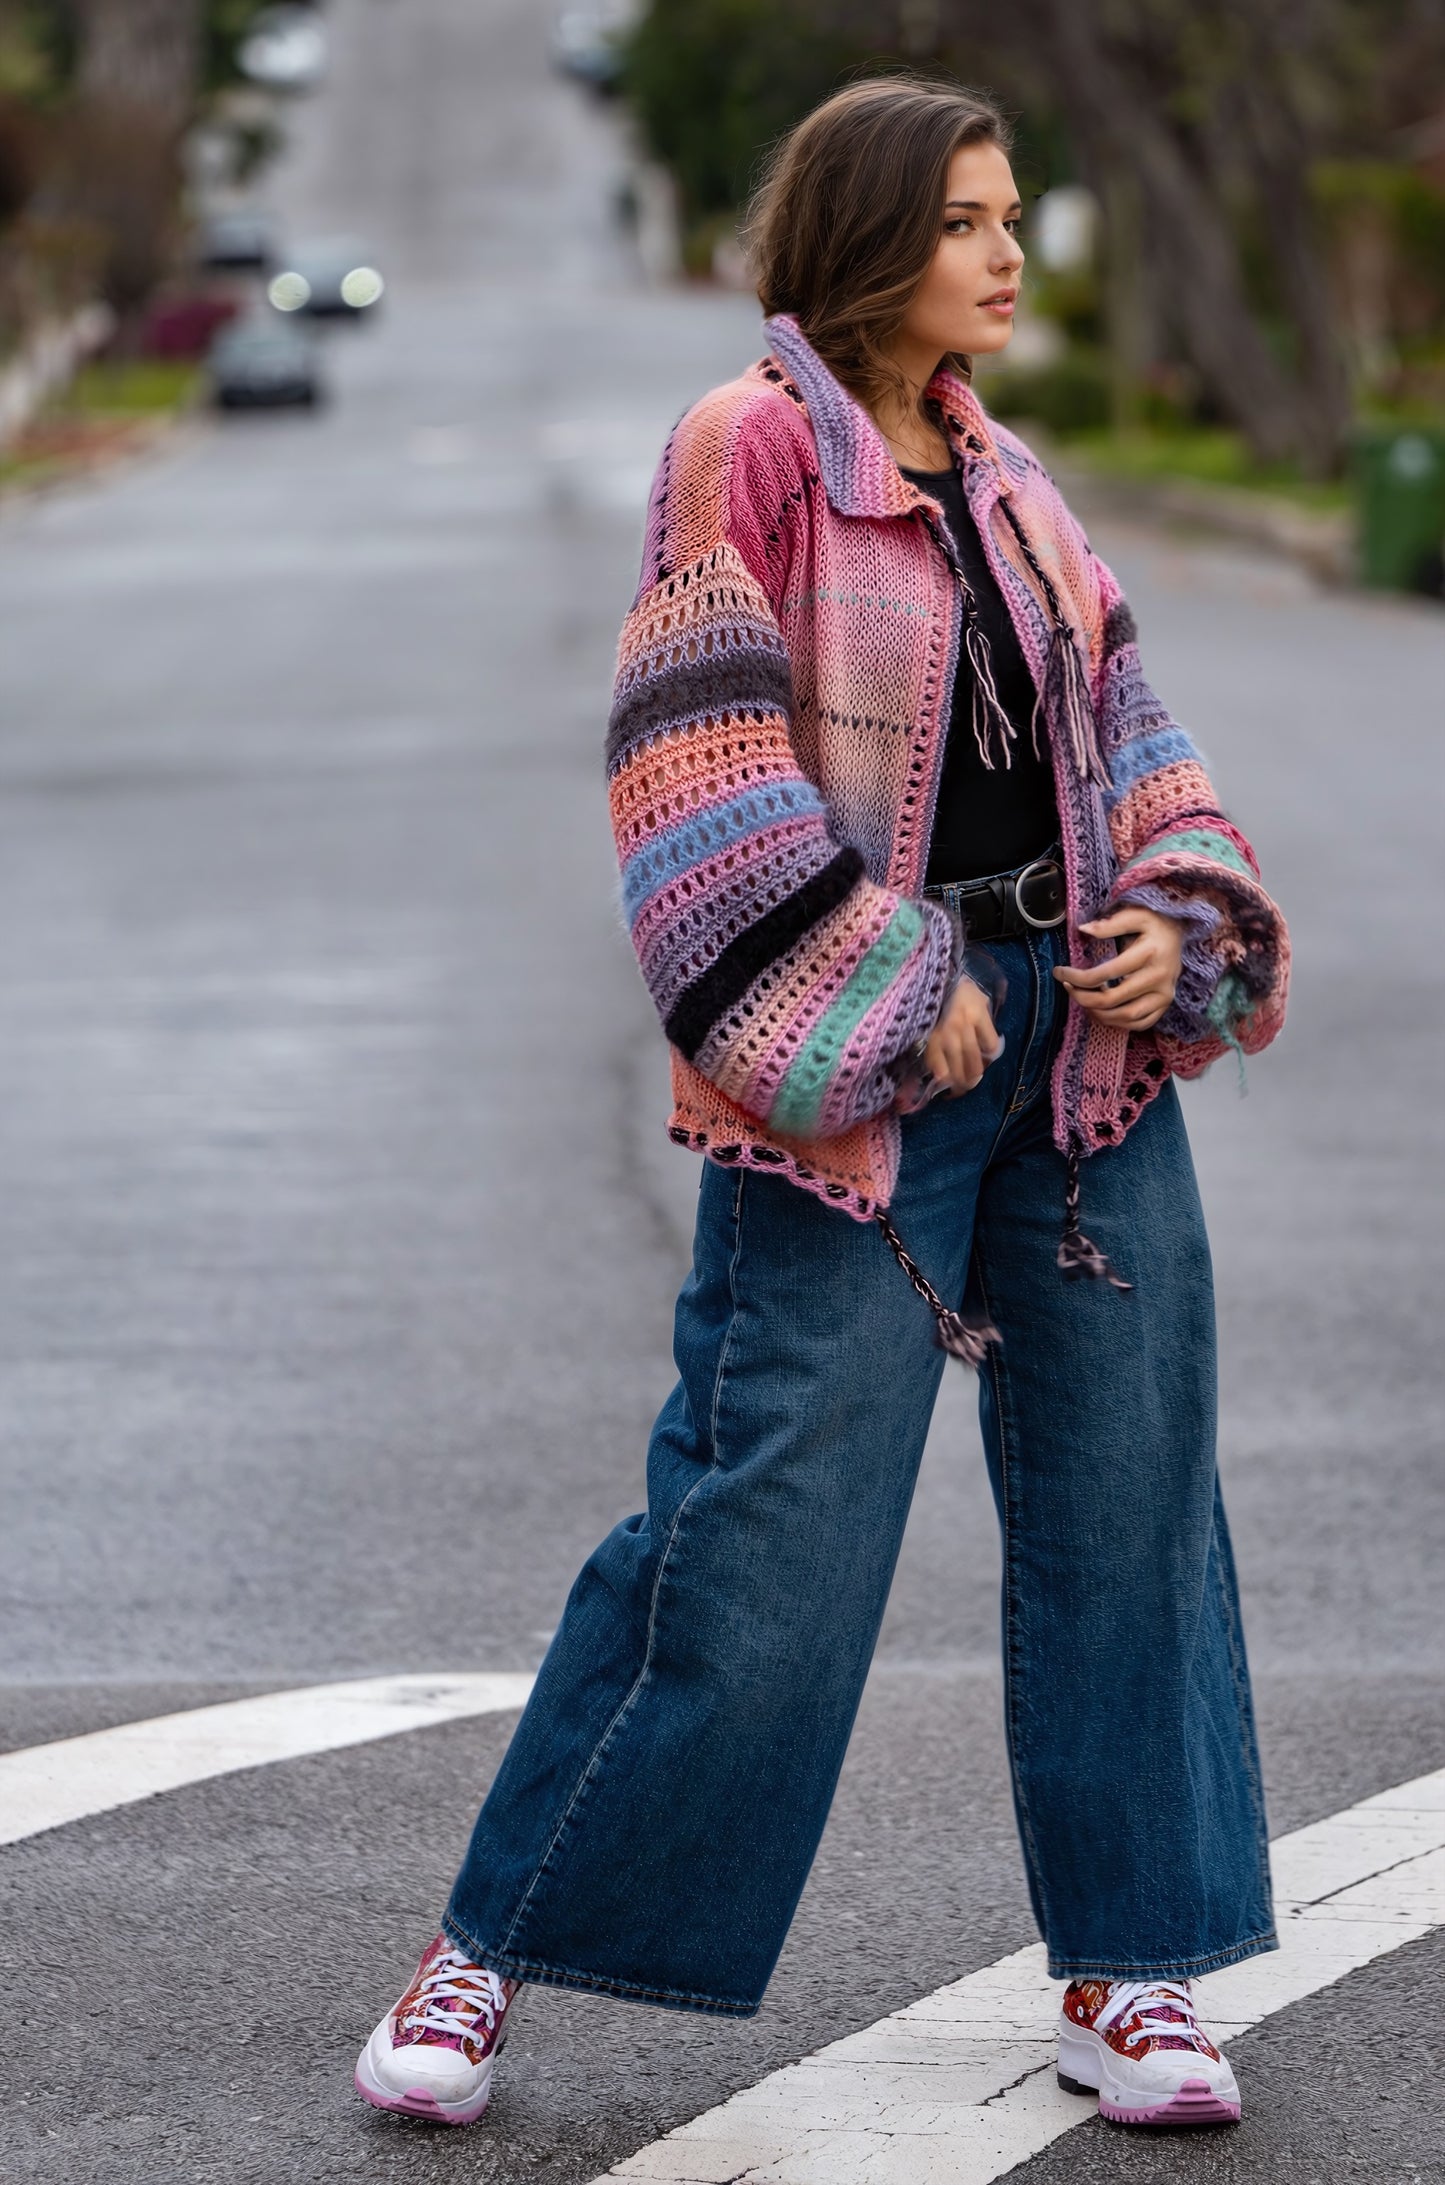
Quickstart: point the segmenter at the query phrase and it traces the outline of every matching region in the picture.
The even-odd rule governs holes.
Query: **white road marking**
[[[460,1718],[516,1709],[524,1705],[534,1680],[530,1674],[410,1674],[305,1687],[153,1718],[0,1755],[0,1846],[199,1781],[374,1740]]]
[[[653,2185],[990,2185],[1093,2113],[1089,2104],[1056,2088],[1053,2028],[1060,1986],[1046,1977],[1043,1946],[1033,1944],[778,2072],[614,2167],[604,2180],[648,2180]],[[132,1723],[0,1756],[0,1845],[200,1781],[453,1720],[522,1707],[534,1681],[526,1674],[398,1675],[295,1689]],[[1445,1773],[1443,1768],[1275,1841],[1272,1850],[1282,1949],[1201,1981],[1202,2015],[1223,2041],[1445,1922]]]
[[[770,2076],[608,2171],[606,2180],[647,2180],[652,2185],[989,2185],[1094,2113],[1092,2103],[1060,2091],[1055,2080],[1055,2025],[1061,1986],[1047,1978],[1041,1944],[1013,1954]],[[1393,1789],[1275,1842],[1272,1851],[1282,1949],[1213,1975],[1197,1984],[1202,2013],[1214,2033],[1225,2040],[1445,1922],[1445,1769]]]

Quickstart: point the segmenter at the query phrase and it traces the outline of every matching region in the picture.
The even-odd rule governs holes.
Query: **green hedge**
[[[765,149],[843,80],[876,56],[854,39],[820,21],[803,0],[653,0],[624,46],[622,85],[651,153],[670,168],[678,184],[684,223],[690,228],[728,213],[747,200]]]

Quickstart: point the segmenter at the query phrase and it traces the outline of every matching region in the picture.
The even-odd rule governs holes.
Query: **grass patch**
[[[196,396],[202,371],[195,362],[167,359],[91,363],[79,371],[55,407],[65,412],[102,416],[155,417],[186,406]]]
[[[191,361],[163,360],[93,363],[81,369],[0,455],[0,493],[52,485],[92,473],[153,443],[168,419],[193,404],[201,384],[201,368]]]
[[[1097,470],[1123,478],[1163,482],[1177,480],[1249,490],[1287,498],[1307,508],[1322,511],[1342,510],[1350,506],[1350,489],[1346,480],[1306,481],[1291,464],[1262,464],[1249,450],[1241,435],[1220,427],[1180,428],[1165,432],[1140,429],[1127,431],[1093,430],[1069,435],[1067,451]]]

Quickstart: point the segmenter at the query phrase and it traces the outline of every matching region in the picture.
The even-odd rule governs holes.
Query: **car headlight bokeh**
[[[377,302],[383,293],[384,281],[375,268],[364,265],[351,269],[340,282],[340,293],[343,301],[352,309],[365,309]]]
[[[311,299],[311,285],[305,276],[295,271],[285,271],[275,276],[268,286],[268,298],[276,309],[286,312],[301,310]]]

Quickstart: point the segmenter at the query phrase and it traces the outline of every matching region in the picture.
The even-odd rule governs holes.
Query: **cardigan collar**
[[[908,514],[925,502],[925,496],[904,477],[883,436],[867,409],[846,389],[813,348],[792,313],[766,318],[764,327],[773,355],[792,379],[804,401],[817,445],[820,475],[830,503],[840,513],[853,516],[890,517]],[[962,461],[981,454],[995,468],[1000,493],[1010,489],[985,412],[970,388],[952,372],[940,368],[926,391],[940,403],[951,444]]]

